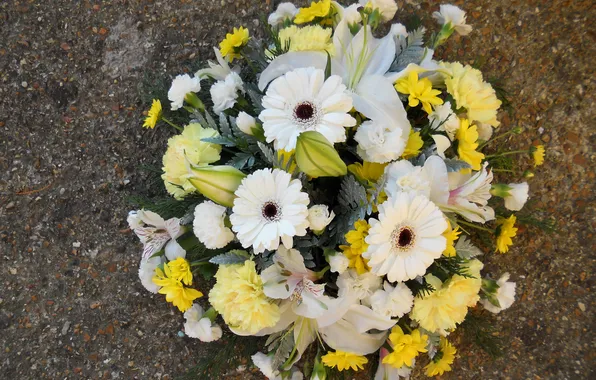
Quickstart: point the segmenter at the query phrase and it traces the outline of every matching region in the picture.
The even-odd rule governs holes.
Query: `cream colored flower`
[[[441,4],[439,12],[434,12],[433,16],[441,25],[445,25],[449,24],[458,34],[463,35],[468,35],[472,30],[472,26],[466,24],[466,12],[462,10],[458,7],[450,4]]]

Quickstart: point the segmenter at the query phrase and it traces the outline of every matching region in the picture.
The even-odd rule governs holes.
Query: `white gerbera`
[[[186,335],[192,338],[196,338],[203,342],[212,342],[220,339],[222,335],[222,328],[216,324],[213,324],[209,317],[204,317],[204,310],[199,304],[192,304],[194,305],[183,314],[186,321],[184,324],[184,331]]]
[[[413,193],[399,192],[378,207],[379,213],[378,220],[371,218],[369,222],[371,226],[369,233],[365,240],[369,246],[368,250],[363,253],[363,257],[369,260],[368,264],[371,268],[371,272],[381,276],[385,274],[390,282],[402,282],[424,275],[427,269],[435,259],[439,258],[446,247],[446,239],[442,235],[448,225],[442,213],[436,205],[424,196]]]
[[[263,121],[263,129],[268,143],[274,141],[275,148],[290,151],[295,149],[298,136],[304,131],[316,131],[321,133],[331,144],[346,141],[345,127],[355,126],[356,122],[348,113],[352,108],[352,99],[346,90],[346,86],[342,84],[342,78],[333,74],[326,81],[324,71],[310,67],[293,70],[274,80],[270,85],[262,102],[264,109],[259,115],[259,119]]]
[[[195,92],[199,92],[201,88],[200,79],[196,77],[192,78],[187,74],[182,75],[178,75],[172,82],[172,84],[168,92],[168,98],[171,102],[171,110],[177,110],[183,106],[184,100],[187,93]]]
[[[217,249],[225,247],[228,243],[234,239],[234,235],[230,228],[226,227],[224,223],[226,208],[211,201],[205,201],[195,207],[194,215],[193,228],[194,233],[200,242],[204,244],[207,249]]]
[[[378,121],[369,120],[361,124],[353,138],[359,143],[357,149],[359,155],[366,161],[378,163],[386,163],[399,158],[402,154],[405,148],[407,142],[408,136],[405,129],[392,125],[387,121]]]
[[[244,93],[243,81],[236,72],[232,71],[226,76],[224,80],[220,80],[211,86],[210,92],[214,106],[213,107],[214,112],[218,114],[234,106],[238,97],[238,91]]]
[[[439,12],[434,12],[433,17],[442,25],[450,24],[454,28],[457,33],[461,35],[465,35],[469,34],[472,30],[472,26],[466,24],[466,12],[462,10],[458,7],[450,4],[442,4],[440,8]]]
[[[384,284],[384,289],[377,290],[371,297],[371,308],[377,313],[388,318],[395,317],[400,318],[412,309],[414,298],[412,292],[404,283],[399,283],[394,287],[386,281]]]
[[[256,171],[245,178],[235,193],[237,197],[234,201],[233,213],[230,217],[233,231],[237,233],[237,237],[245,249],[251,245],[257,255],[265,250],[275,250],[279,247],[280,239],[284,246],[289,249],[293,246],[293,236],[304,236],[309,225],[308,218],[308,207],[309,199],[307,194],[301,191],[302,186],[300,181],[296,179],[292,180],[290,173],[277,169],[262,169]]]

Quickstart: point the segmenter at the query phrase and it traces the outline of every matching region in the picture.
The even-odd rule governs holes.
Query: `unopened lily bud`
[[[239,129],[243,132],[249,135],[253,135],[253,128],[257,127],[255,118],[245,112],[241,111],[236,119],[236,123]]]
[[[191,166],[189,170],[188,180],[200,193],[215,202],[227,207],[233,207],[233,202],[235,198],[235,192],[246,175],[239,170],[231,166],[203,166],[205,167]]]
[[[315,131],[307,131],[299,135],[297,139],[295,157],[296,162],[300,170],[306,174],[314,178],[319,177],[335,177],[342,176],[347,174],[347,167],[331,143],[321,134]]]

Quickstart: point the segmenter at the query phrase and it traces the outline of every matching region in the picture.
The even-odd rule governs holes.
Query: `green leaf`
[[[475,246],[470,242],[466,236],[461,236],[456,243],[455,248],[457,255],[465,259],[470,259],[483,254],[483,253],[479,248]]]
[[[213,257],[208,261],[213,264],[222,265],[241,264],[245,262],[246,260],[250,259],[250,255],[246,251],[240,250],[232,250],[228,252]]]
[[[325,71],[325,80],[329,78],[331,75],[331,57],[328,51],[327,53],[326,51],[327,55],[327,61]]]
[[[444,161],[448,172],[457,172],[463,169],[467,169],[472,167],[466,162],[461,160],[445,158]]]

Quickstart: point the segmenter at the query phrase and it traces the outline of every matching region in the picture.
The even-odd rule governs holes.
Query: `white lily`
[[[168,260],[173,260],[179,257],[185,257],[187,252],[179,245],[176,239],[184,233],[184,231],[180,224],[180,218],[172,218],[165,220],[155,212],[144,210],[138,210],[136,211],[130,211],[128,219],[129,225],[143,245],[143,250],[142,259],[147,260],[165,246],[165,254]]]

